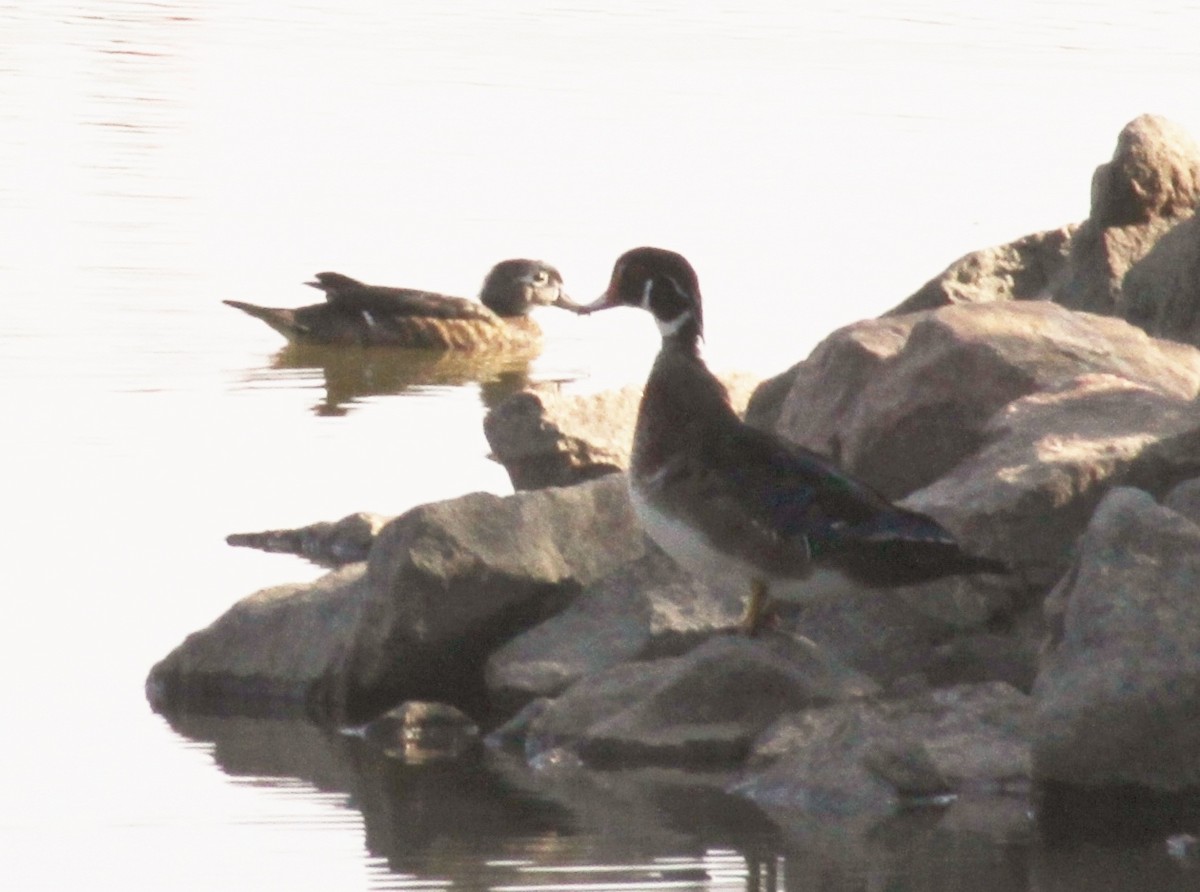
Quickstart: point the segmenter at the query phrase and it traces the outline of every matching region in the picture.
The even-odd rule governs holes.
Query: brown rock
[[[936,481],[998,434],[989,425],[994,415],[1013,401],[1029,395],[1065,387],[1081,375],[1111,374],[1176,399],[1190,400],[1200,386],[1200,352],[1152,338],[1121,321],[1066,311],[1053,304],[1039,301],[965,305],[905,316],[870,320],[848,326],[827,337],[808,358],[781,375],[791,381],[790,390],[774,418],[755,394],[747,410],[748,419],[827,456],[895,499]],[[775,395],[782,385],[774,380],[759,389]]]
[[[528,389],[510,397],[488,412],[484,420],[484,430],[495,460],[504,465],[516,490],[569,485],[627,469],[634,427],[642,389],[639,385],[601,393],[584,395],[564,395],[553,389],[543,388]],[[738,411],[743,410],[758,379],[735,373],[721,376]]]
[[[1160,238],[1182,220],[1191,216],[1200,200],[1200,148],[1185,131],[1163,118],[1145,114],[1129,123],[1121,132],[1112,161],[1097,168],[1093,178],[1091,215],[1071,241],[1070,257],[1061,281],[1055,284],[1053,300],[1069,308],[1117,316],[1134,321],[1144,309],[1135,310],[1124,290],[1124,279],[1137,262],[1146,256]]]
[[[1054,230],[1032,234],[1006,244],[969,253],[956,261],[886,314],[890,316],[932,309],[953,304],[1011,300],[1049,299],[1051,286],[1061,274],[1067,262],[1071,239],[1078,227],[1071,224]]]

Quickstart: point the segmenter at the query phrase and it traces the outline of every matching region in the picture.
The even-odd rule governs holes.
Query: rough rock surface
[[[1200,433],[1200,415],[1194,400],[1200,388],[1200,350],[1151,337],[1121,320],[1072,312],[1047,302],[1006,302],[960,306],[855,324],[834,333],[788,373],[792,387],[774,419],[758,411],[753,399],[747,415],[792,440],[836,458],[843,467],[895,498],[909,494],[908,505],[937,517],[975,551],[1010,561],[1032,587],[1049,587],[1066,567],[1070,547],[1106,487],[1130,479],[1159,491],[1190,474],[1189,452]]]
[[[1033,710],[1031,698],[1002,683],[953,687],[895,700],[871,699],[806,710],[780,719],[754,743],[747,776],[733,789],[770,811],[787,810],[840,817],[893,811],[908,801],[953,793],[1001,793],[1008,789],[1025,790],[1030,779],[1029,725]]]
[[[735,765],[745,757],[754,738],[783,713],[809,706],[866,696],[879,690],[871,680],[838,662],[809,642],[781,635],[755,641],[739,636],[717,636],[683,656],[642,663],[623,663],[582,679],[541,711],[529,726],[527,750],[534,755],[565,748],[592,765],[664,764],[695,767]]]
[[[357,512],[334,522],[319,522],[295,529],[272,530],[253,533],[234,533],[225,538],[230,546],[254,548],[268,552],[296,554],[322,566],[334,567],[365,560],[378,532],[391,518],[366,512]]]
[[[1052,285],[1062,274],[1068,259],[1071,241],[1078,227],[1073,224],[1058,229],[1032,234],[1005,244],[972,252],[955,261],[945,270],[884,315],[894,316],[956,304],[1009,300],[1050,299]]]
[[[773,417],[755,394],[747,410],[747,420],[834,459],[843,467],[896,499],[937,480],[988,440],[987,426],[998,412],[1022,397],[1058,389],[1087,374],[1110,374],[1179,399],[1190,399],[1200,388],[1200,351],[1148,337],[1142,331],[1119,320],[1070,312],[1044,301],[954,306],[909,316],[862,321],[837,330],[818,345],[810,357],[782,374],[792,385]]]
[[[193,635],[152,670],[147,686],[155,705],[167,709],[202,703],[233,710],[260,711],[273,699],[305,704],[316,717],[340,722],[368,717],[408,698],[443,701],[477,714],[483,709],[483,664],[490,652],[510,637],[561,609],[586,585],[644,553],[644,539],[634,518],[622,477],[571,487],[501,497],[479,493],[416,508],[390,522],[377,537],[367,564],[355,564],[308,585],[285,586],[254,595],[238,603],[210,627]]]
[[[1033,740],[1034,768],[1036,779],[1090,787],[1134,785],[1165,793],[1200,787],[1200,601],[1196,594],[1200,573],[1200,526],[1158,503],[1147,493],[1130,488],[1112,489],[1098,508],[1080,542],[1078,559],[1045,604],[1052,634],[1034,690],[1037,706]]]
[[[550,388],[527,389],[510,397],[488,412],[484,421],[484,430],[495,459],[505,467],[516,490],[569,485],[628,468],[633,431],[642,390],[640,385],[602,393],[583,395],[564,395]],[[758,378],[736,372],[721,376],[736,410],[743,411]]]
[[[169,713],[184,710],[261,714],[302,712],[322,679],[344,656],[355,640],[370,593],[365,564],[359,563],[331,572],[315,582],[283,585],[262,590],[236,603],[208,627],[194,633],[151,669],[146,685],[148,699],[156,710]]]
[[[720,593],[687,576],[654,545],[648,545],[646,555],[591,584],[564,611],[509,641],[493,653],[487,664],[486,677],[492,700],[507,713],[539,697],[554,697],[583,677],[622,662],[682,654],[717,631],[734,629],[743,609],[742,600],[730,593]]]

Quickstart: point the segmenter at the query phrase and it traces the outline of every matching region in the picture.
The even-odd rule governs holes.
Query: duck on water
[[[541,329],[529,314],[538,306],[555,306],[576,311],[580,308],[566,295],[561,274],[552,266],[539,260],[511,259],[495,264],[484,280],[478,301],[420,290],[367,284],[337,272],[322,272],[307,284],[324,292],[326,302],[292,309],[260,306],[236,300],[222,301],[266,323],[293,344],[385,346],[461,351],[515,349],[529,349],[541,343]]]

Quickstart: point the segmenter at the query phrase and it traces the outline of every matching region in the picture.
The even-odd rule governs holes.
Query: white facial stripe
[[[649,312],[650,309],[650,299],[653,286],[653,279],[647,279],[644,285],[641,307]]]
[[[671,336],[678,332],[681,328],[693,315],[689,312],[684,312],[670,320],[661,320],[656,316],[654,317],[662,337],[666,338]]]

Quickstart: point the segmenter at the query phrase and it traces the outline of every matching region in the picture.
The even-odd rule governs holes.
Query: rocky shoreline
[[[490,411],[484,431],[518,492],[506,498],[478,493],[416,508],[392,520],[360,515],[308,528],[231,537],[231,543],[299,553],[336,568],[315,583],[268,588],[241,601],[154,666],[146,683],[151,704],[166,714],[202,711],[263,715],[301,711],[323,725],[359,725],[383,715],[384,735],[445,711],[400,706],[426,701],[455,708],[488,731],[491,747],[518,755],[529,767],[665,768],[730,772],[726,790],[788,820],[854,819],[962,797],[1025,801],[1038,789],[1130,790],[1170,796],[1200,790],[1200,321],[1200,149],[1168,121],[1145,115],[1123,129],[1113,159],[1095,172],[1090,219],[963,257],[885,315],[836,330],[790,370],[762,383],[731,375],[729,384],[748,421],[825,454],[895,499],[939,519],[971,550],[1002,559],[1017,570],[1011,579],[965,578],[784,606],[776,628],[753,640],[734,634],[742,597],[685,576],[641,535],[623,479],[638,389],[582,398],[526,390]]]

